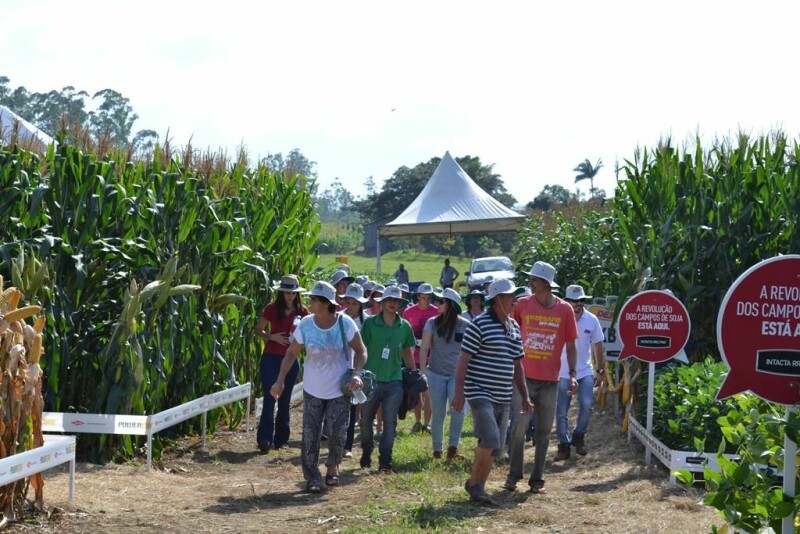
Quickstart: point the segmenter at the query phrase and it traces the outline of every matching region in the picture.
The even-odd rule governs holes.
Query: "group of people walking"
[[[291,390],[299,373],[298,356],[304,350],[302,465],[308,491],[314,493],[338,484],[341,459],[352,456],[356,422],[360,415],[361,468],[372,468],[375,439],[374,420],[382,422],[377,458],[378,472],[391,473],[398,418],[401,409],[408,409],[409,392],[420,393],[412,432],[430,431],[434,459],[457,458],[467,403],[472,412],[474,436],[478,438],[470,476],[464,487],[472,500],[489,505],[496,504],[484,488],[496,457],[509,450],[509,469],[503,488],[513,492],[524,475],[523,455],[529,428],[533,424],[535,449],[533,469],[527,484],[532,493],[543,493],[546,455],[555,418],[559,446],[555,461],[569,459],[572,446],[578,454],[587,454],[585,439],[594,398],[593,389],[602,379],[604,357],[603,334],[596,317],[583,308],[589,298],[578,284],[567,287],[564,299],[556,296],[555,268],[544,262],[535,262],[529,274],[529,292],[502,278],[491,282],[485,292],[473,291],[463,299],[453,287],[434,288],[428,283],[419,284],[414,293],[416,302],[411,306],[407,273],[402,264],[387,287],[337,270],[330,283],[318,280],[308,292],[308,310],[299,300],[304,290],[295,275],[284,276],[276,289],[276,300],[265,307],[256,325],[256,334],[266,342],[259,371],[266,395],[257,435],[258,448],[265,453],[288,443]],[[573,395],[578,398],[579,412],[575,429],[568,429],[568,406]],[[318,465],[321,440],[327,439],[329,451],[324,479]],[[443,270],[441,284],[451,286],[458,273]],[[449,408],[450,424],[445,445],[445,420]]]

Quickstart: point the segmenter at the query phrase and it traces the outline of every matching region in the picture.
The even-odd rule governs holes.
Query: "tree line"
[[[0,76],[0,103],[53,137],[60,131],[78,128],[90,134],[96,142],[105,139],[116,145],[130,145],[137,150],[147,150],[152,148],[159,138],[158,133],[150,129],[139,130],[133,135],[133,127],[139,116],[134,111],[128,98],[118,91],[108,88],[95,92],[91,97],[87,91],[77,89],[73,86],[67,86],[59,90],[51,90],[47,92],[32,92],[23,86],[12,87],[10,79],[6,76]]]

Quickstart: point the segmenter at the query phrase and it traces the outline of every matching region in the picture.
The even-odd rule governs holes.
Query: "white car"
[[[466,273],[467,277],[468,292],[477,289],[482,290],[485,282],[500,279],[508,279],[513,281],[515,277],[515,273],[512,262],[508,257],[502,256],[478,258],[472,260],[469,271]]]

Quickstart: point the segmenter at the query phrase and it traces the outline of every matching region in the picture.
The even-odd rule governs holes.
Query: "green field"
[[[400,263],[404,264],[405,268],[409,273],[411,282],[428,282],[435,286],[439,286],[439,276],[445,259],[449,258],[452,266],[456,268],[460,273],[457,283],[466,280],[466,272],[469,268],[471,258],[440,255],[428,253],[419,253],[412,251],[393,251],[382,256],[382,273],[379,277],[376,272],[376,258],[351,254],[347,255],[350,272],[354,275],[365,274],[374,279],[384,282],[390,278],[397,269]],[[332,268],[340,264],[335,260],[336,255],[321,255],[317,266],[323,268]]]

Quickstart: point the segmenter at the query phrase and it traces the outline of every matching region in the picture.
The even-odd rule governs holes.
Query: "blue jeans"
[[[447,409],[454,396],[455,388],[455,375],[445,376],[428,369],[428,390],[432,411],[431,431],[433,451],[443,452],[443,443],[444,423]],[[450,408],[451,417],[449,429],[449,439],[448,446],[453,447],[458,447],[460,439],[464,420],[463,408],[460,412]]]
[[[264,398],[261,415],[257,431],[257,443],[268,443],[272,446],[279,447],[283,446],[288,442],[290,435],[290,404],[292,391],[300,369],[297,359],[285,377],[284,390],[277,402],[278,406],[277,415],[275,415],[275,408],[276,400],[268,393],[278,377],[283,357],[266,353],[261,355],[260,368],[260,375]]]
[[[362,405],[361,416],[361,446],[364,456],[370,456],[374,448],[373,431],[372,425],[379,406],[383,409],[383,430],[379,445],[379,464],[390,466],[392,461],[392,454],[393,446],[396,435],[398,413],[404,394],[402,381],[393,381],[391,382],[377,382],[377,387],[372,399]]]
[[[582,435],[587,432],[590,417],[593,411],[594,399],[594,379],[593,375],[588,375],[578,380],[578,390],[577,397],[579,405],[579,410],[575,428],[570,432],[568,428],[568,413],[571,402],[571,397],[567,394],[569,390],[569,379],[559,379],[557,406],[556,413],[556,422],[557,438],[560,445],[567,445],[571,444],[573,433]]]

